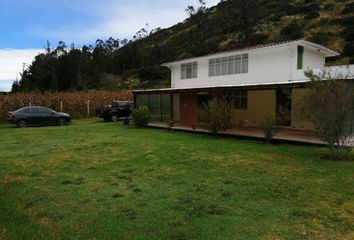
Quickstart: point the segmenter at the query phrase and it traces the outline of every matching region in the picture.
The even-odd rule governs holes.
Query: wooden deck
[[[301,130],[286,128],[281,128],[276,131],[274,141],[279,142],[284,142],[298,144],[305,144],[324,145],[327,144],[315,136],[314,132],[310,131]],[[253,139],[262,140],[263,138],[263,133],[261,129],[256,127],[242,127],[237,128],[233,128],[226,131],[221,131],[220,135],[228,137],[243,138],[249,138]],[[194,129],[186,127],[180,126],[169,127],[167,124],[159,122],[154,122],[149,124],[149,127],[164,129],[168,129],[176,131],[192,132],[197,133],[205,134],[209,133],[206,130],[199,128]]]

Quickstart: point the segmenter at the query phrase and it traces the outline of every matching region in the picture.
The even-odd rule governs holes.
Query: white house
[[[306,89],[306,83],[310,80],[304,75],[305,71],[311,69],[319,72],[325,68],[326,58],[338,56],[339,53],[320,45],[303,40],[292,41],[262,45],[241,49],[213,54],[166,63],[162,65],[171,69],[171,88],[166,89],[138,90],[134,91],[136,105],[148,105],[156,121],[173,121],[182,126],[198,125],[198,110],[204,102],[215,96],[226,96],[232,101],[237,111],[235,123],[242,125],[256,125],[261,118],[267,115],[277,120],[278,124],[286,127],[310,129],[312,125],[307,122],[297,113],[296,109]],[[354,65],[327,68],[327,70],[352,78],[354,71]]]

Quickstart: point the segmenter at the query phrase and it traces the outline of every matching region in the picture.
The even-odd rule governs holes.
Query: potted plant
[[[242,128],[246,127],[246,126],[248,122],[247,120],[241,119],[239,121],[239,126]]]

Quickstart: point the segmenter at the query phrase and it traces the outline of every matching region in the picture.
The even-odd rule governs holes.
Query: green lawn
[[[112,123],[102,123],[95,120],[85,120],[63,127],[35,127],[23,129],[12,128],[7,125],[0,125],[0,239],[354,239],[354,162],[336,162],[320,159],[326,149],[314,147],[282,145],[267,145],[255,141],[214,138],[206,136],[151,129],[139,129]]]

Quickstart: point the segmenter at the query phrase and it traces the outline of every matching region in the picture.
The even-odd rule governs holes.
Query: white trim
[[[191,90],[199,90],[215,88],[220,88],[243,87],[261,86],[278,85],[287,85],[299,83],[305,83],[310,82],[310,80],[304,76],[304,70],[298,70],[301,72],[302,78],[298,78],[297,80],[291,80],[279,82],[256,83],[245,83],[229,85],[213,85],[197,87],[175,88],[152,89],[146,90],[134,90],[132,91],[138,93],[141,92],[164,91],[168,91]],[[354,80],[354,65],[343,65],[339,66],[336,66],[323,68],[313,69],[314,73],[317,74],[324,70],[327,71],[335,76],[338,75],[343,75],[348,80]]]

